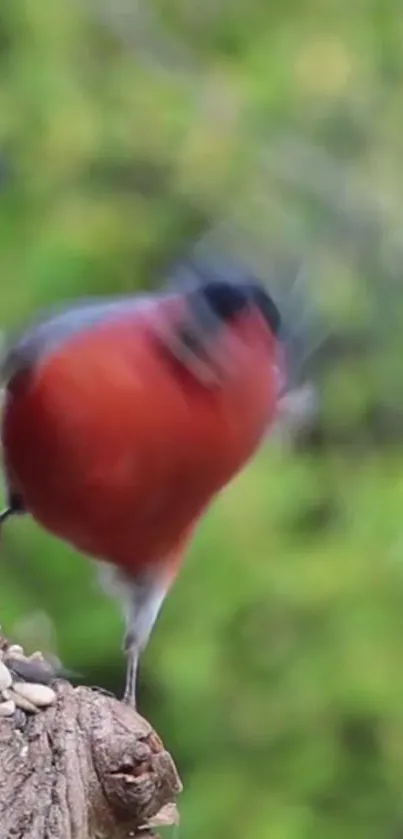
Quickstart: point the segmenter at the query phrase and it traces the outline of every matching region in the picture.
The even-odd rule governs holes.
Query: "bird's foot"
[[[123,703],[126,704],[132,708],[133,710],[137,711],[137,705],[135,692],[133,693],[131,689],[126,686],[123,697]]]

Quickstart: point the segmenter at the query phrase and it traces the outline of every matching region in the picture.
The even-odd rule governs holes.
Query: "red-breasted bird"
[[[79,302],[35,324],[13,343],[4,362],[5,396],[1,435],[9,503],[0,520],[14,513],[29,513],[40,525],[92,558],[102,561],[121,592],[126,622],[124,646],[127,657],[125,700],[135,706],[137,665],[165,597],[175,577],[194,530],[213,498],[242,468],[253,455],[275,416],[281,384],[281,355],[277,338],[280,324],[278,308],[258,282],[235,283],[216,279],[202,282],[197,288],[147,296]]]

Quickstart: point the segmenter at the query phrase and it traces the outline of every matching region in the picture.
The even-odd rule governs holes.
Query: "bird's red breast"
[[[74,335],[30,370],[10,381],[3,420],[3,439],[6,468],[14,488],[22,494],[26,507],[46,528],[87,554],[111,561],[134,574],[174,553],[212,498],[253,454],[274,413],[278,387],[274,370],[274,343],[266,326],[256,313],[242,313],[231,328],[233,361],[227,377],[216,387],[207,387],[165,350],[149,320],[133,312]]]

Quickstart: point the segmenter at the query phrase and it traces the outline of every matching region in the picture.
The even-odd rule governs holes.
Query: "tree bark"
[[[58,681],[53,684],[58,699],[54,705],[35,714],[23,714],[18,709],[13,717],[0,718],[0,839],[127,839],[141,834],[142,839],[149,839],[155,825],[176,823],[175,797],[181,792],[181,784],[174,764],[158,736],[147,722],[127,706],[111,697],[85,687],[73,688],[68,682]]]

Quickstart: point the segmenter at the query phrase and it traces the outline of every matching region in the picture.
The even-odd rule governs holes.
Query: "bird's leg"
[[[126,614],[126,631],[124,641],[124,650],[127,658],[126,681],[124,696],[124,701],[136,709],[136,687],[139,658],[147,643],[166,593],[167,586],[161,584],[160,579],[147,575],[141,578],[133,577],[126,577],[125,586]]]
[[[128,607],[126,613],[126,630],[124,642],[124,648],[127,658],[126,681],[124,696],[124,701],[136,709],[136,688],[139,656],[146,645],[164,599],[166,592],[166,586],[162,586],[158,579],[146,576],[142,579],[127,578],[127,599]]]
[[[126,626],[123,648],[127,659],[126,681],[123,701],[136,709],[136,687],[139,657],[146,645],[170,584],[169,576],[155,573],[131,574],[119,571],[109,563],[99,562],[100,581],[104,590],[118,598],[123,603]]]
[[[130,636],[126,635],[125,640],[125,653],[127,658],[125,690],[124,691],[123,701],[134,709],[136,709],[136,689],[139,655],[139,650],[136,644],[128,644]]]

